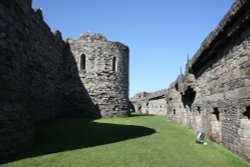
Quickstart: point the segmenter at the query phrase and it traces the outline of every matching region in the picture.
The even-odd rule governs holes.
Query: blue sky
[[[200,45],[207,35],[217,26],[219,22],[230,8],[235,0],[33,0],[33,8],[42,8],[45,20],[52,30],[60,30],[64,38],[68,37],[73,38],[79,38],[80,34],[89,31],[95,33],[100,33],[104,35],[111,41],[119,41],[130,47],[130,97],[136,93],[144,91],[151,92],[159,90],[168,87],[170,83],[174,81],[180,72],[180,65],[184,71],[187,58],[187,54],[191,58],[195,52],[199,49]]]

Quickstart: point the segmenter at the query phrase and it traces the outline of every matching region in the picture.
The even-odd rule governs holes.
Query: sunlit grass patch
[[[84,119],[64,119],[54,120],[38,124],[36,128],[36,143],[30,151],[21,157],[16,158],[20,159],[1,166],[22,166],[28,167],[31,166],[51,166],[60,167],[64,166],[95,167],[161,167],[201,167],[250,167],[249,163],[221,146],[206,139],[207,146],[195,143],[195,132],[194,132],[179,124],[165,119],[164,117],[158,116],[138,114],[128,118],[105,118],[96,120]]]

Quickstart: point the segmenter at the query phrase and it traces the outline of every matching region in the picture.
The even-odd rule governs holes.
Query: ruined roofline
[[[164,97],[166,94],[167,89],[162,89],[162,90],[150,93],[146,98],[149,100],[149,99],[153,99],[161,97]]]
[[[86,32],[82,34],[81,34],[79,38],[78,39],[68,38],[64,39],[64,41],[78,42],[80,40],[87,41],[85,42],[96,41],[106,42],[108,43],[112,46],[114,46],[114,47],[119,49],[119,50],[127,52],[129,51],[129,47],[124,44],[120,43],[122,42],[113,41],[109,41],[106,36],[103,35],[99,33]]]
[[[206,54],[205,55],[206,51],[207,51],[214,47],[217,43],[221,42],[220,40],[224,40],[223,42],[227,40],[234,35],[235,32],[233,32],[227,33],[226,31],[229,27],[234,26],[234,25],[237,20],[237,19],[242,11],[244,12],[244,9],[250,7],[247,5],[250,5],[249,0],[236,0],[233,4],[230,9],[224,17],[220,22],[216,28],[211,32],[210,33],[202,43],[200,48],[198,50],[194,55],[193,57],[188,63],[191,67],[197,65],[195,64],[199,64],[201,59],[207,59],[212,55]],[[232,31],[234,31],[238,30],[237,28]],[[240,27],[240,25],[237,25],[237,27]],[[250,19],[248,18],[247,18],[248,20]]]
[[[139,99],[143,99],[147,96],[148,96],[149,93],[147,92],[138,92],[140,93],[136,93],[132,98],[131,96],[130,101],[137,101]],[[145,95],[145,96],[144,97],[144,95]],[[142,98],[142,96],[143,96],[143,97]]]
[[[87,40],[95,40],[104,41],[108,41],[106,36],[103,35],[99,33],[86,32],[80,35],[80,39]]]
[[[146,101],[151,99],[155,99],[165,97],[167,90],[168,89],[164,89],[154,92],[150,92],[152,93],[145,92],[137,93],[134,97],[130,98],[130,101],[133,102],[140,100],[142,101]],[[144,97],[140,98],[137,97],[142,94],[145,93],[146,93]]]

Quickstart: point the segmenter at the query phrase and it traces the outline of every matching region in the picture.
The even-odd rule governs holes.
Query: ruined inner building
[[[167,89],[151,93],[139,93],[130,99],[136,111],[164,115],[169,119],[179,122],[196,131],[200,131],[205,132],[210,139],[219,143],[236,153],[250,160],[250,0],[236,0],[229,11],[221,21],[214,31],[209,34],[191,60],[187,61],[185,74],[180,74],[175,81]],[[163,112],[154,108],[165,108]],[[153,108],[147,105],[151,103],[155,104]]]
[[[41,9],[31,9],[32,0],[1,0],[0,3],[0,162],[6,158],[24,151],[32,145],[34,138],[34,122],[61,117],[125,117],[129,115],[128,80],[129,68],[129,48],[121,43],[108,41],[104,36],[99,34],[85,33],[78,39],[62,39],[60,32],[55,30],[53,33],[45,22],[44,23]]]

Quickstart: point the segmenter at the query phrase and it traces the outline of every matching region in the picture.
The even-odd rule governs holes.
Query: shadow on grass
[[[89,119],[59,119],[40,123],[36,125],[36,137],[35,142],[32,148],[23,155],[8,160],[5,162],[9,162],[25,158],[32,157],[65,151],[78,149],[90,147],[112,143],[140,137],[153,134],[155,130],[150,128],[139,126],[102,123],[93,122],[93,120]]]
[[[130,115],[130,117],[134,117],[145,116],[156,116],[154,114],[150,114],[142,113],[132,113],[134,114]]]

